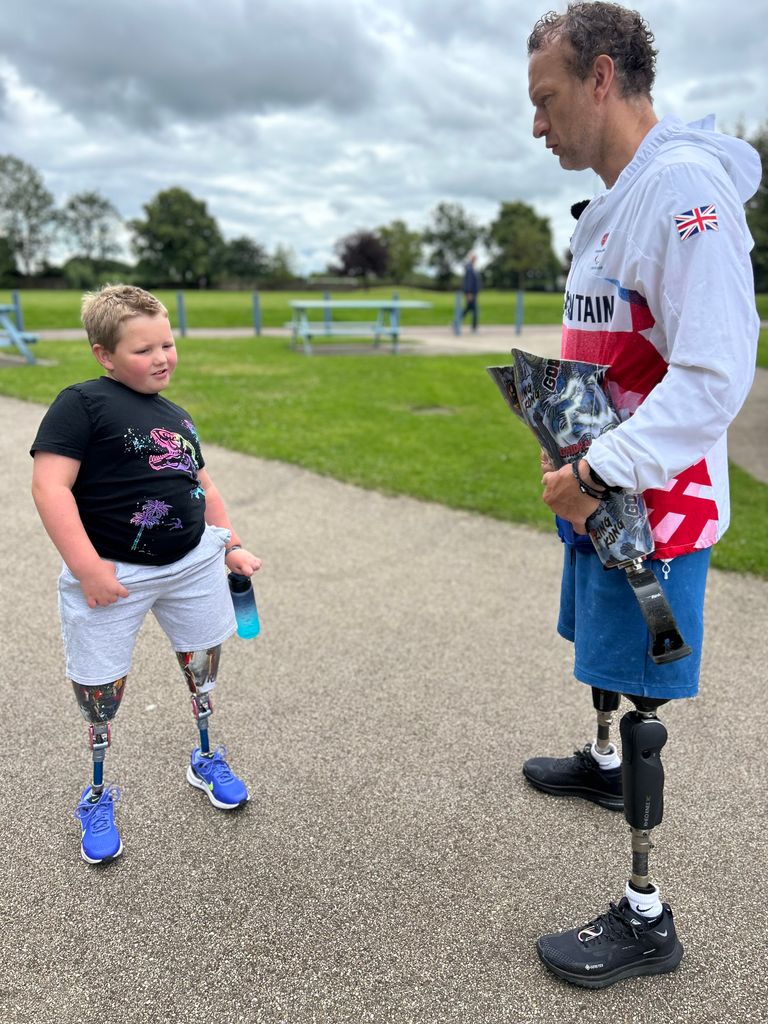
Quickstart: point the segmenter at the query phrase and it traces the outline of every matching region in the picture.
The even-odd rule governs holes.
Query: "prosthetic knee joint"
[[[213,712],[212,691],[216,682],[220,657],[221,644],[205,650],[188,652],[177,652],[177,658],[192,697],[192,707],[200,735],[200,750],[203,755],[210,753],[208,731],[208,720]]]
[[[625,816],[632,833],[632,866],[631,885],[640,892],[651,888],[648,863],[651,848],[650,831],[663,820],[663,803],[664,773],[660,755],[668,736],[667,729],[656,715],[656,709],[666,701],[627,695],[637,708],[622,717],[620,724],[623,752],[622,770]]]
[[[85,685],[72,681],[74,691],[81,713],[89,725],[89,740],[93,761],[93,773],[92,796],[99,797],[103,790],[103,767],[106,751],[111,743],[111,730],[110,723],[117,713],[124,693],[127,675],[112,682],[98,685]]]

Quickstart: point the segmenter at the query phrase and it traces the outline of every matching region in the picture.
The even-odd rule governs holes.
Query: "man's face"
[[[553,40],[547,47],[532,54],[529,60],[529,95],[534,107],[533,134],[535,138],[544,138],[548,149],[556,155],[564,169],[579,170],[594,167],[598,154],[596,144],[597,131],[596,110],[591,98],[592,77],[581,82],[566,66],[564,59],[568,44]]]

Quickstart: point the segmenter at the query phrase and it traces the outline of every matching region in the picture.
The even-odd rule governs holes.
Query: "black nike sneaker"
[[[621,766],[611,769],[602,769],[590,754],[592,743],[587,743],[583,749],[575,751],[572,757],[564,758],[538,757],[527,760],[522,769],[525,777],[534,787],[553,795],[582,797],[614,811],[624,811]]]
[[[627,899],[623,897],[618,904],[611,903],[609,910],[581,928],[561,933],[542,936],[537,943],[537,952],[544,965],[557,976],[576,985],[589,988],[603,988],[630,977],[665,973],[674,970],[682,959],[684,949],[677,938],[671,910],[668,904],[662,904],[664,912],[656,919],[650,921],[634,913]]]

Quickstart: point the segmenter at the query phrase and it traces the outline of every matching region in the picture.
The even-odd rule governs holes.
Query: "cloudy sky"
[[[60,203],[72,193],[95,189],[109,197],[125,218],[141,216],[143,206],[157,191],[177,184],[205,201],[227,237],[248,234],[272,252],[277,244],[290,245],[299,271],[324,270],[337,239],[358,228],[373,228],[399,218],[419,230],[439,201],[459,202],[483,224],[492,221],[502,200],[524,200],[551,219],[558,253],[568,244],[571,202],[593,194],[600,184],[591,172],[569,173],[532,137],[525,42],[533,21],[551,5],[508,0],[216,0],[4,0],[0,46],[0,153],[11,153],[36,166]],[[768,118],[768,62],[765,57],[764,0],[641,0],[636,5],[655,31],[659,51],[656,110],[692,120],[715,111],[720,129],[731,130],[741,121],[750,130]]]

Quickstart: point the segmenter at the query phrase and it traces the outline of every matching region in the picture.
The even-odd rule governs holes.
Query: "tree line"
[[[97,191],[84,191],[70,196],[59,208],[35,167],[12,155],[0,156],[0,286],[58,278],[71,288],[90,288],[117,277],[149,287],[280,287],[297,283],[292,251],[281,244],[272,253],[247,234],[226,240],[205,201],[177,186],[161,190],[143,206],[143,217],[124,220],[112,202]],[[457,270],[469,252],[481,245],[489,257],[482,273],[486,287],[553,289],[568,266],[569,252],[559,259],[554,252],[550,222],[523,201],[504,201],[491,224],[483,225],[457,202],[441,202],[430,212],[426,227],[417,232],[400,219],[374,229],[359,229],[334,242],[334,259],[325,274],[364,283],[383,282],[454,288]],[[747,220],[756,244],[752,254],[757,291],[768,291],[768,185],[764,182],[747,207]],[[765,164],[768,159],[768,123],[751,140]],[[61,266],[52,266],[48,259],[55,241],[72,253]],[[118,259],[126,229],[135,261],[130,264]]]

